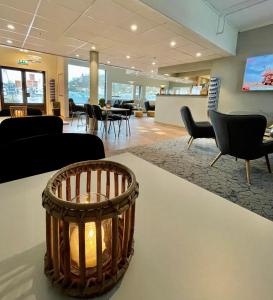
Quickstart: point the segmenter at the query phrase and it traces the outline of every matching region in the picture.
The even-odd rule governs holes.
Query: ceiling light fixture
[[[175,47],[176,46],[176,42],[175,41],[171,41],[170,44],[171,47]]]
[[[135,66],[132,66],[131,69],[135,69]]]
[[[93,50],[96,50],[96,47],[94,45],[90,48]]]
[[[129,54],[128,56],[127,54],[126,59],[130,59],[131,58]]]
[[[198,52],[197,54],[196,52],[196,57],[201,57],[202,55],[202,53]]]
[[[171,76],[167,73],[165,73],[164,76]]]
[[[133,24],[129,27],[132,29],[130,30],[134,32],[137,31],[138,27],[136,24],[135,24]]]
[[[18,51],[26,53],[30,51],[26,49],[21,49]]]
[[[7,28],[13,30],[15,29],[15,26],[11,24],[9,24],[8,23]]]
[[[10,40],[6,40],[6,41],[8,44],[12,44],[14,43]]]
[[[74,55],[77,57],[79,57],[79,54]]]
[[[107,64],[111,64],[111,61],[109,60],[108,59]]]

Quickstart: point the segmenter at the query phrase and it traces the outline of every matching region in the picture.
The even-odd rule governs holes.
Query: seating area
[[[185,1],[123,0],[90,0],[22,1],[0,0],[0,283],[0,300],[67,300],[71,299],[128,300],[273,300],[273,95],[273,1],[205,0]]]

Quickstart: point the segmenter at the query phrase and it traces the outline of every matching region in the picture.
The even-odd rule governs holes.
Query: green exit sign
[[[24,65],[28,65],[28,60],[19,59],[17,62],[19,64]]]

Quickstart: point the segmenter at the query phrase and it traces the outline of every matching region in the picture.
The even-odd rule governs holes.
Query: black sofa
[[[155,101],[146,101],[145,100],[144,104],[146,111],[155,111],[155,107]],[[153,104],[152,102],[153,102],[154,102]]]
[[[132,112],[135,108],[136,106],[134,100],[115,100],[113,104],[113,107],[120,108],[125,108],[130,110],[130,114],[133,114],[133,112]]]

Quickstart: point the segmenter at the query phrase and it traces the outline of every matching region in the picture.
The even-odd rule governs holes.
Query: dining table
[[[127,271],[124,276],[110,292],[94,299],[131,300],[220,300],[273,300],[273,222],[262,217],[225,199],[129,153],[123,153],[106,159],[124,164],[134,172],[139,185],[139,196],[136,200],[136,209],[134,254]],[[42,193],[48,181],[55,171],[0,184],[0,300],[22,299],[27,300],[52,300],[73,299],[66,296],[58,289],[50,284],[43,272],[44,256],[46,249],[45,240],[46,236],[45,211],[42,205]]]

